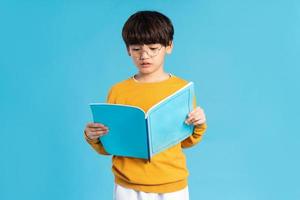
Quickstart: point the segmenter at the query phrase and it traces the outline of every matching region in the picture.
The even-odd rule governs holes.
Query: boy
[[[108,103],[132,105],[140,107],[146,112],[149,108],[185,85],[189,82],[164,71],[164,59],[166,54],[170,54],[173,48],[173,37],[174,31],[173,26],[169,18],[159,12],[153,11],[139,11],[131,16],[124,25],[122,32],[122,36],[127,48],[128,55],[132,57],[134,63],[138,70],[137,74],[111,87],[107,99]],[[114,195],[116,200],[158,199],[184,200],[189,198],[187,178],[188,174],[185,157],[182,148],[188,148],[198,143],[206,129],[205,116],[204,112],[200,107],[196,107],[196,101],[194,101],[194,110],[188,114],[185,123],[194,126],[193,134],[178,144],[154,156],[150,163],[142,159],[117,156],[112,156],[112,170],[115,177],[115,184]],[[109,134],[109,127],[99,123],[88,123],[85,129],[85,138],[90,145],[100,154],[109,155],[103,147],[99,139],[102,135]]]

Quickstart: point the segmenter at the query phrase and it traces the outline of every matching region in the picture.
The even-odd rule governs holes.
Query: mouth
[[[141,63],[141,65],[142,66],[146,67],[151,65],[152,64],[148,62],[145,62]]]

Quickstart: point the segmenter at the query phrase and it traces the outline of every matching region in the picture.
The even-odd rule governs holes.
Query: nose
[[[148,51],[143,50],[141,53],[140,58],[142,60],[150,58],[147,52]]]

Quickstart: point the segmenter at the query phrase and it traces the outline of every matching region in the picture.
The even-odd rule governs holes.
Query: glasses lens
[[[148,47],[149,46],[143,45],[145,46],[135,46],[130,48],[131,50],[132,55],[135,57],[140,57],[144,51],[148,54],[149,57],[153,57],[157,56],[159,52],[162,47],[161,45],[157,45]]]

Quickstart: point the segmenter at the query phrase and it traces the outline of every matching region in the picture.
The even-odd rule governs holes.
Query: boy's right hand
[[[98,141],[100,137],[108,133],[108,127],[104,126],[103,124],[97,123],[88,123],[86,126],[85,131],[84,129],[85,136],[86,134],[87,139],[94,141]]]

